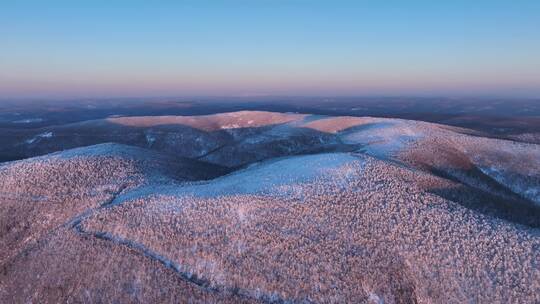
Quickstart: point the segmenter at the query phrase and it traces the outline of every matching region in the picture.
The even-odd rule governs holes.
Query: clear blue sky
[[[110,96],[232,95],[467,95],[540,96],[540,1],[331,1],[301,0],[279,1],[262,0],[240,1],[33,1],[0,0],[0,97],[79,97]]]

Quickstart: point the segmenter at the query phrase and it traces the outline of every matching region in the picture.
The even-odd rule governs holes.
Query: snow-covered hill
[[[337,117],[245,111],[197,117],[145,117],[113,118],[28,131],[38,140],[29,143],[22,138],[19,145],[27,145],[34,154],[71,146],[81,147],[0,165],[0,302],[225,302],[338,303],[345,302],[386,303],[539,302],[540,257],[540,148],[536,145],[481,137],[473,131],[416,121],[367,117]]]

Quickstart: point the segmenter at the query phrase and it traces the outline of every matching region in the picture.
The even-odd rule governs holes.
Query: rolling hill
[[[26,159],[0,163],[0,302],[107,302],[338,303],[345,302],[386,303],[539,302],[540,276],[540,145],[490,138],[477,131],[426,122],[389,118],[333,116],[246,111],[203,116],[158,116],[109,118],[19,131],[2,148],[1,153]]]

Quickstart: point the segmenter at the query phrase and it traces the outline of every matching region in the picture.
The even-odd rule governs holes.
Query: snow
[[[140,148],[121,144],[111,143],[105,143],[101,144],[67,150],[50,154],[50,156],[54,156],[59,157],[66,159],[78,157],[85,157],[120,156],[130,158],[134,158],[143,159],[146,157],[154,157],[157,155],[147,150]]]
[[[375,122],[363,125],[357,130],[354,129],[343,134],[343,142],[350,144],[357,144],[364,145],[360,151],[376,157],[385,159],[390,158],[397,153],[405,149],[409,144],[418,140],[424,136],[424,132],[412,122],[397,120],[382,120],[379,122]]]
[[[27,144],[31,144],[40,140],[40,139],[51,138],[54,136],[53,132],[48,131],[50,132],[46,132],[39,134],[32,138],[25,141]]]
[[[329,154],[323,154],[289,157],[273,161],[264,162],[242,171],[231,174],[214,181],[211,192],[218,193],[254,193],[279,191],[284,194],[288,193],[291,189],[292,185],[309,182],[321,177],[326,177],[329,175],[338,175],[344,173],[339,170],[345,169],[345,177],[351,173],[346,170],[345,165],[353,163],[358,166],[360,166],[358,159],[348,154],[340,153],[333,153]]]
[[[384,304],[384,300],[380,298],[377,294],[373,293],[370,292],[369,294],[369,298],[368,298],[371,303],[378,304]]]
[[[148,147],[151,147],[154,143],[156,141],[156,137],[152,134],[150,133],[146,133],[145,136],[146,142],[147,140]]]
[[[71,272],[54,275],[55,262],[69,260],[63,253],[73,253],[76,258],[90,251],[102,261],[119,255],[119,250],[98,250],[95,242],[85,242],[77,247],[72,244],[80,239],[65,233],[63,223],[71,223],[89,239],[96,237],[112,246],[123,245],[173,270],[185,279],[216,285],[227,294],[240,291],[243,296],[257,294],[260,299],[295,302],[310,298],[315,302],[343,302],[347,299],[362,299],[372,303],[393,303],[411,287],[410,301],[433,303],[449,301],[462,302],[474,297],[480,302],[538,302],[537,248],[539,244],[538,229],[482,213],[444,198],[430,189],[449,189],[459,183],[440,178],[416,166],[395,166],[392,158],[404,150],[427,151],[434,158],[422,159],[429,166],[442,159],[446,168],[455,168],[458,160],[480,170],[501,184],[533,200],[539,197],[537,147],[462,135],[430,124],[396,119],[359,118],[336,119],[315,115],[291,119],[282,116],[277,124],[263,113],[240,113],[207,117],[197,126],[213,130],[273,125],[257,133],[244,134],[237,131],[217,131],[220,135],[230,132],[239,135],[232,141],[219,142],[231,149],[215,163],[223,163],[225,158],[240,158],[251,152],[259,157],[242,169],[212,180],[191,179],[181,180],[163,173],[170,168],[177,174],[189,174],[200,168],[186,165],[190,160],[172,168],[175,157],[136,147],[109,143],[75,149],[0,165],[0,183],[4,204],[11,202],[17,222],[36,230],[34,224],[58,220],[40,229],[44,235],[59,231],[37,248],[30,248],[31,256],[5,269],[8,293],[27,282],[29,293],[44,294],[31,279],[41,275],[39,283],[86,275],[75,262]],[[317,145],[328,138],[347,144],[375,157],[354,153],[326,153],[290,156],[302,152],[296,145]],[[279,158],[257,147],[237,144],[265,142],[267,148],[276,140],[285,140],[295,148],[279,151]],[[205,136],[188,136],[180,131],[171,140],[177,144],[182,135],[200,151],[207,149]],[[110,263],[114,273],[125,273],[125,263]],[[54,137],[53,131],[37,134],[32,142]],[[146,144],[151,145],[156,137],[146,128]],[[436,151],[455,151],[457,161]],[[42,272],[35,265],[54,265]],[[27,234],[7,240],[28,240]],[[20,201],[34,204],[30,211]],[[70,214],[63,209],[71,203],[73,208]],[[157,123],[149,117],[145,125]],[[169,117],[159,123],[176,121]],[[119,278],[108,273],[103,278]],[[26,216],[28,211],[36,213],[34,217]],[[3,250],[18,247],[8,244]],[[472,155],[484,155],[475,160]],[[133,119],[135,125],[144,123]],[[16,236],[11,228],[9,236]],[[49,247],[56,250],[42,252]]]
[[[44,121],[42,118],[27,118],[29,119],[25,119],[13,121],[13,123],[21,124],[36,123]]]
[[[51,138],[53,136],[53,132],[46,132],[44,133],[43,133],[37,136],[39,136],[43,138]]]
[[[219,128],[226,130],[227,129],[236,129],[241,127],[237,124],[229,124],[227,125],[223,125]]]
[[[362,167],[362,160],[349,154],[343,153],[322,154],[288,157],[254,164],[245,169],[218,178],[211,181],[180,187],[171,184],[153,185],[146,187],[142,187],[123,196],[122,200],[125,201],[153,195],[157,193],[164,198],[171,196],[179,196],[216,197],[224,195],[245,194],[269,194],[277,196],[302,195],[302,184],[327,180],[331,179],[335,187],[346,189],[350,181],[357,177]]]
[[[527,182],[526,179],[516,175],[501,168],[494,166],[477,166],[482,172],[513,192],[523,197],[532,201],[540,207],[540,187],[538,184],[534,185],[534,178],[532,182]],[[537,179],[535,183],[538,183]]]

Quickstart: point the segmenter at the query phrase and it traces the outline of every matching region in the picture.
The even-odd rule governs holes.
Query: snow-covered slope
[[[21,161],[6,163],[0,166],[0,246],[0,261],[7,259],[15,254],[23,247],[36,242],[52,229],[86,211],[104,204],[110,204],[115,197],[128,190],[151,184],[176,183],[210,178],[221,172],[222,168],[187,159],[177,159],[139,148],[116,144],[103,144],[94,146],[74,149]]]
[[[131,145],[107,143],[82,147],[0,165],[0,302],[207,302],[336,303],[346,302],[385,303],[539,302],[540,209],[539,204],[540,146],[479,137],[472,131],[416,121],[365,117],[344,117],[256,112],[240,112],[198,117],[155,117],[113,118],[36,131],[36,135],[53,133],[31,144],[63,145],[55,140],[71,134],[74,144],[90,135],[98,142],[126,132],[120,141]]]

